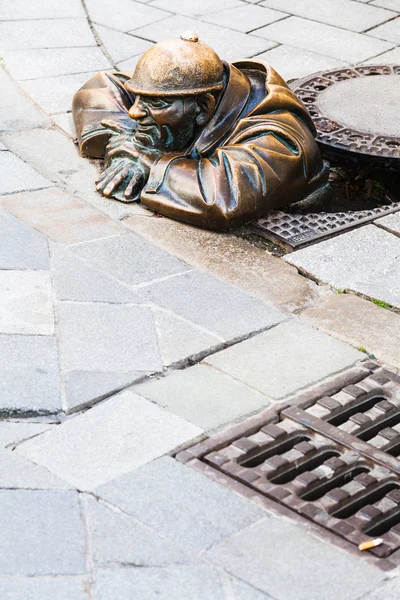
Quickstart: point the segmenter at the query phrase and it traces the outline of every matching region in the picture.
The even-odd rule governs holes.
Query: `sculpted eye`
[[[155,108],[162,108],[168,106],[168,103],[158,98],[155,98],[151,100],[151,106]]]

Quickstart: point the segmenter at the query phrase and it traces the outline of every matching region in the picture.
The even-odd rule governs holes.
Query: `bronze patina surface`
[[[227,230],[264,215],[268,210],[299,202],[314,202],[329,193],[327,165],[323,163],[314,137],[315,128],[304,106],[278,74],[268,65],[258,60],[245,60],[229,64],[220,60],[216,53],[193,33],[184,33],[180,38],[156,44],[141,57],[133,75],[125,73],[100,73],[91,78],[74,96],[73,113],[81,152],[87,156],[105,158],[105,168],[97,184],[98,192],[125,202],[140,201],[147,207],[162,214],[195,225],[216,230]]]

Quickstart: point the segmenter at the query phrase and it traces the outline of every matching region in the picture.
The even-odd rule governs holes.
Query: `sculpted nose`
[[[138,119],[146,117],[147,113],[143,110],[143,106],[140,100],[140,96],[137,96],[133,105],[130,109],[129,112],[129,116],[133,119]]]

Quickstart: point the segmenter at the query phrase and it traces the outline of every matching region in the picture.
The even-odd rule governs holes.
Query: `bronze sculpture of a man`
[[[221,231],[233,228],[265,214],[268,210],[294,203],[318,200],[328,192],[328,169],[323,163],[314,137],[315,131],[312,121],[301,101],[292,93],[285,82],[269,65],[257,60],[245,60],[229,64],[222,61],[210,47],[199,41],[195,33],[184,33],[179,38],[156,44],[141,57],[133,75],[120,72],[95,74],[74,96],[73,113],[81,152],[88,157],[105,157],[105,168],[97,183],[97,191],[125,202],[141,201],[143,205],[157,212],[190,224]]]

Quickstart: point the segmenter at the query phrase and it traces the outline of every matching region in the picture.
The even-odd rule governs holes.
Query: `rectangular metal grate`
[[[333,380],[332,392],[309,398],[278,412],[267,411],[258,419],[254,417],[225,433],[205,441],[179,454],[178,459],[189,464],[199,462],[223,475],[223,482],[237,481],[256,493],[286,507],[355,545],[376,537],[383,538],[383,544],[369,551],[378,558],[387,558],[400,549],[400,378],[372,362],[359,369],[358,381],[351,380],[338,391]]]

